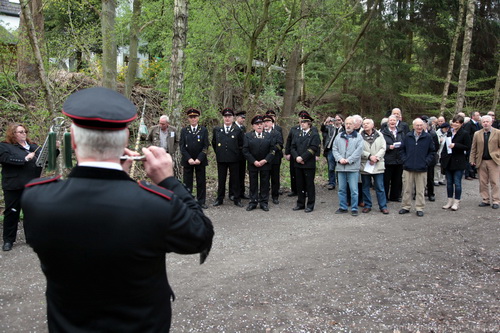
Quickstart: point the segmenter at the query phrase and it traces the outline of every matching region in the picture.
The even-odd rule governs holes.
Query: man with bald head
[[[430,134],[424,131],[424,123],[422,119],[418,118],[413,121],[413,131],[409,132],[404,138],[401,147],[401,154],[403,162],[403,190],[402,207],[398,214],[405,214],[409,213],[412,205],[411,202],[413,188],[416,188],[416,201],[415,205],[417,217],[424,217],[425,197],[424,198],[428,167],[433,164],[435,153],[434,143]]]
[[[410,131],[409,128],[408,124],[402,120],[402,113],[401,109],[397,108],[393,108],[395,109],[392,109],[391,114],[397,117],[398,121],[396,126],[397,128],[402,130],[404,135],[405,135]]]

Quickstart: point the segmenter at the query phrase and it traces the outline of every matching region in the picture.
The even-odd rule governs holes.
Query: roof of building
[[[19,3],[15,3],[8,0],[0,0],[0,14],[4,14],[5,15],[19,17],[20,15],[21,8]]]

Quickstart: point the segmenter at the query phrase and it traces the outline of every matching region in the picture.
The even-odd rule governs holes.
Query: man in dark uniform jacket
[[[302,116],[309,116],[308,111],[300,111],[298,114],[299,120],[299,124],[292,127],[289,130],[285,146],[285,158],[289,161],[291,190],[291,193],[288,194],[288,197],[297,196],[296,175],[295,162],[291,156],[291,146],[294,139],[298,134],[301,129],[300,122]]]
[[[218,177],[218,184],[217,197],[213,206],[217,206],[222,205],[225,195],[225,188],[228,169],[230,176],[230,184],[232,188],[231,192],[234,193],[234,204],[240,207],[243,207],[240,200],[239,175],[239,158],[243,143],[243,133],[239,127],[234,124],[234,112],[231,108],[227,108],[222,111],[224,122],[221,126],[213,127],[212,146],[216,154]]]
[[[264,131],[273,134],[276,138],[276,154],[274,159],[273,159],[270,178],[271,180],[271,194],[272,200],[274,204],[279,204],[280,184],[280,169],[283,156],[283,135],[282,128],[276,124],[275,120],[276,114],[274,110],[268,110],[263,118],[264,122]]]
[[[475,111],[471,113],[470,121],[463,125],[464,130],[468,132],[470,137],[470,142],[472,142],[475,132],[482,129],[481,116],[479,112]],[[472,166],[469,162],[470,153],[470,149],[468,149],[466,158],[467,162],[464,175],[465,179],[470,180],[477,178],[477,172],[476,168]]]
[[[72,118],[72,145],[79,163],[65,180],[55,178],[33,180],[25,189],[22,200],[26,238],[40,259],[42,269],[47,279],[47,298],[48,328],[49,332],[169,332],[171,318],[171,300],[174,296],[167,278],[164,255],[169,252],[184,254],[203,253],[202,260],[208,255],[214,233],[212,223],[182,184],[174,178],[171,156],[163,149],[155,146],[142,149],[146,174],[156,185],[146,182],[137,183],[126,174],[132,162],[129,158],[120,166],[120,155],[138,156],[139,154],[126,149],[128,134],[127,124],[136,118],[136,107],[122,95],[109,89],[99,87],[82,90],[71,95],[63,106],[63,113]]]
[[[252,120],[253,131],[246,133],[244,138],[243,153],[248,163],[250,186],[250,202],[246,210],[250,211],[256,208],[259,202],[260,208],[265,211],[269,210],[268,205],[270,185],[270,173],[273,166],[272,162],[275,157],[276,141],[276,136],[271,133],[263,132],[263,116],[257,115]],[[260,180],[260,189],[259,186],[259,178]]]
[[[193,173],[196,172],[196,199],[201,206],[206,209],[206,166],[208,165],[207,154],[209,144],[208,131],[205,127],[198,124],[199,123],[200,111],[192,108],[186,111],[191,124],[181,130],[180,141],[180,149],[182,157],[181,164],[183,167],[183,182],[191,193],[193,189]]]
[[[250,199],[245,193],[245,187],[246,165],[246,160],[242,152],[240,152],[239,159],[239,174],[238,172],[239,188],[241,189],[240,196],[241,199]],[[244,124],[246,119],[246,111],[240,111],[235,114],[235,123],[241,130],[245,135],[246,131],[246,128]],[[229,186],[229,193],[230,199],[234,200],[234,193],[231,191],[233,187],[230,179]]]
[[[301,129],[296,138],[292,141],[291,150],[292,159],[296,162],[296,176],[298,195],[297,203],[293,210],[300,210],[305,208],[305,212],[308,213],[313,211],[315,203],[315,187],[314,180],[316,168],[316,156],[320,148],[321,140],[318,131],[311,128],[313,119],[309,116],[302,116],[301,123]],[[305,198],[307,192],[307,203],[306,205]]]

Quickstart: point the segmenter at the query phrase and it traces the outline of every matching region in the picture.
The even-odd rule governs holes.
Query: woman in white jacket
[[[366,213],[371,212],[372,204],[370,188],[372,178],[376,192],[379,209],[383,214],[388,214],[387,203],[384,187],[384,169],[385,171],[384,157],[386,150],[386,142],[383,135],[378,131],[374,129],[374,121],[371,119],[365,119],[363,122],[363,130],[361,131],[361,135],[364,141],[364,145],[363,152],[361,156],[361,161],[360,170],[362,179],[363,199],[365,206],[361,212]]]

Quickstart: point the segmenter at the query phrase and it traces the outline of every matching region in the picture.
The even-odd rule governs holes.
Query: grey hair
[[[373,120],[374,119],[367,118],[366,119],[365,118],[363,122],[365,121],[369,121],[374,127],[375,124]]]
[[[481,121],[484,120],[489,120],[491,123],[493,120],[493,118],[489,115],[485,115],[481,117]]]
[[[412,124],[414,125],[419,121],[423,123],[425,122],[420,118],[417,118],[413,120]]]
[[[362,124],[363,120],[363,118],[359,115],[355,114],[357,115],[353,115],[352,117],[355,123],[357,123]]]
[[[390,120],[389,119],[393,118],[397,120],[398,119],[397,116],[393,115],[391,115],[386,119]]]
[[[162,119],[167,121],[167,123],[171,123],[170,122],[169,116],[165,115],[161,115],[163,116],[160,116],[160,120],[162,120]]]
[[[97,130],[82,128],[72,124],[71,127],[73,132],[74,140],[77,146],[78,156],[82,158],[92,158],[100,161],[118,158],[122,155],[128,142],[128,129],[112,131]]]

